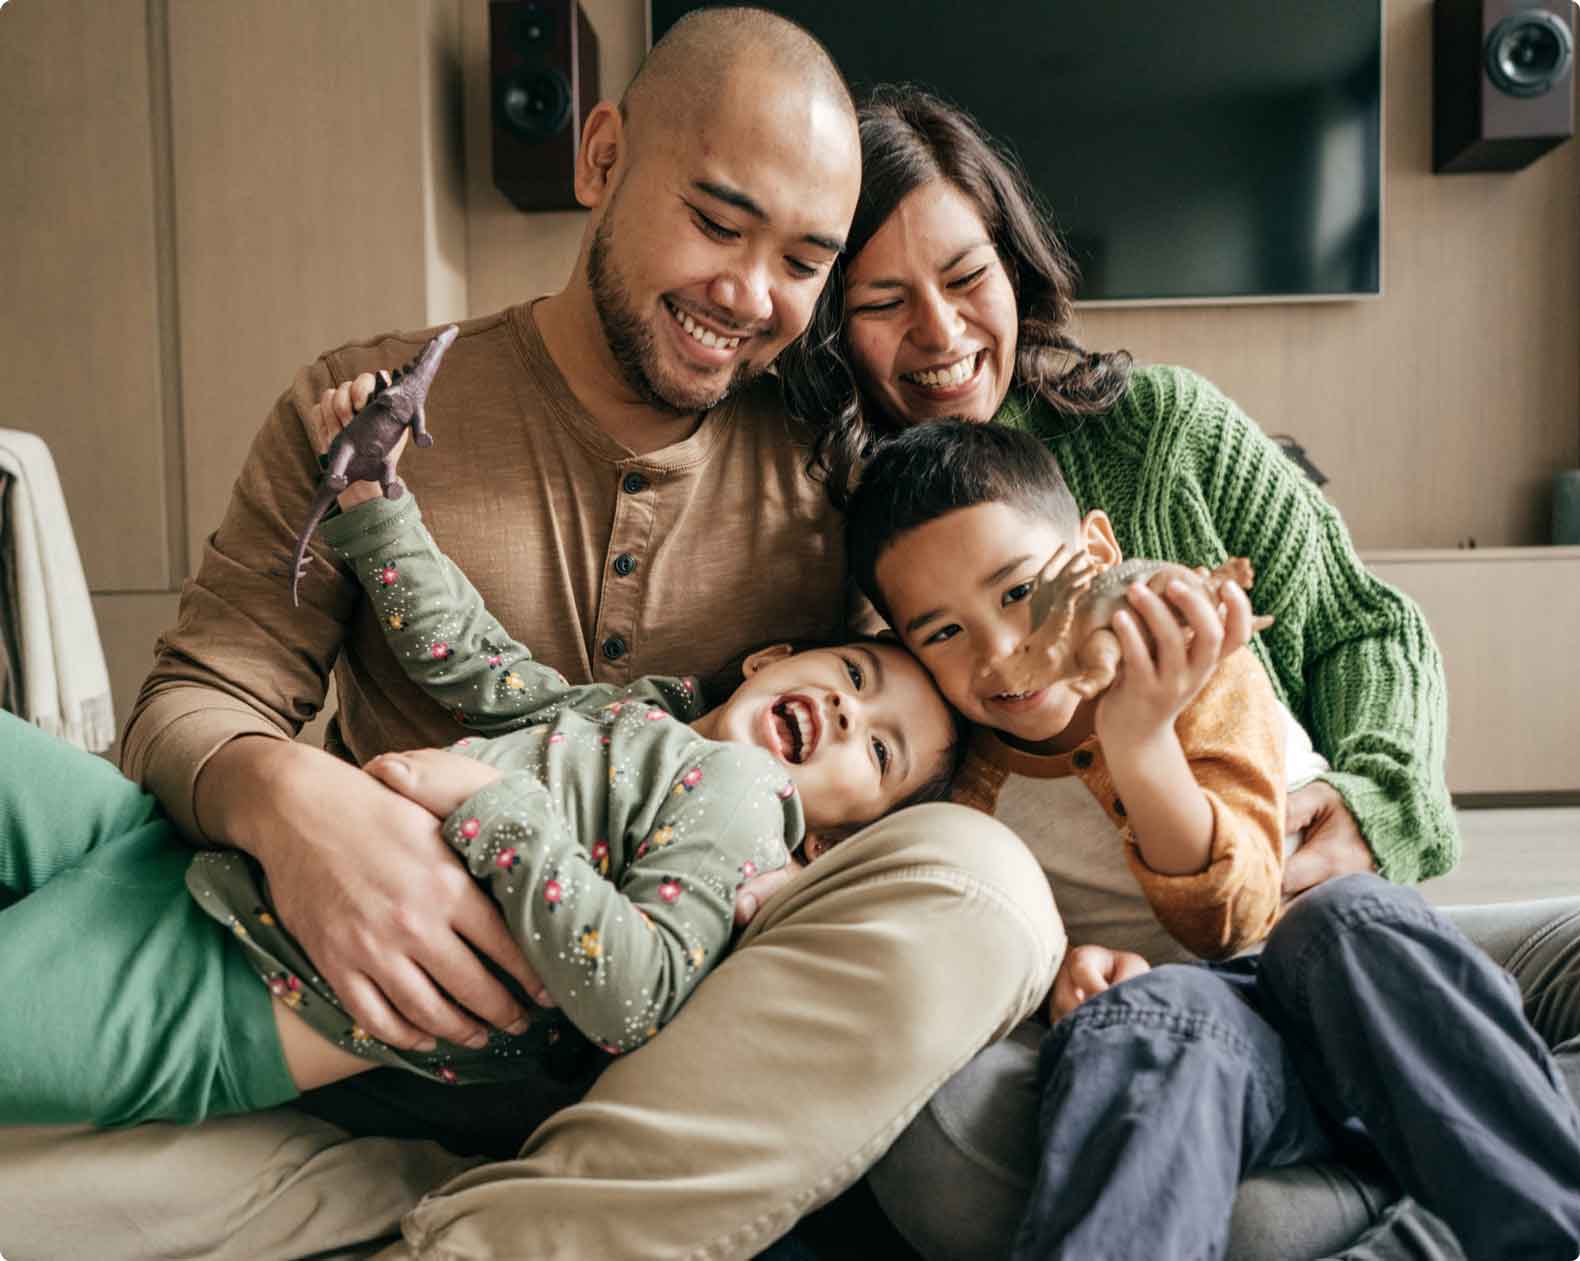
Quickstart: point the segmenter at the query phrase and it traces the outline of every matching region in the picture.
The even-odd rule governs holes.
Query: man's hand
[[[375,1037],[403,1049],[430,1049],[434,1036],[474,1047],[486,1043],[488,1024],[515,1032],[525,1027],[526,1012],[477,957],[487,955],[531,993],[541,990],[497,908],[442,839],[434,814],[385,787],[368,774],[308,745],[244,736],[228,743],[210,759],[197,780],[197,812],[208,835],[226,838],[263,864],[279,918],[297,939],[359,1025]]]
[[[1093,945],[1084,945],[1070,949],[1063,960],[1050,995],[1048,1011],[1050,1022],[1055,1023],[1089,998],[1124,980],[1141,975],[1150,970],[1150,965],[1140,954]]]
[[[422,807],[441,821],[456,811],[474,794],[503,776],[497,767],[443,749],[419,749],[407,752],[383,754],[369,761],[363,769],[389,788]],[[512,972],[523,983],[530,997],[540,1007],[555,1007],[557,1003],[523,960],[523,972]]]
[[[325,389],[309,412],[308,421],[314,435],[316,448],[320,454],[326,453],[336,436],[365,405],[380,384],[388,386],[391,379],[389,372],[381,371],[376,378],[373,373],[363,373],[333,389]],[[341,511],[348,511],[361,504],[382,496],[382,491],[377,482],[359,481],[350,484],[337,498]],[[403,431],[392,452],[397,461],[410,433],[410,429]]]
[[[1289,794],[1286,810],[1285,835],[1300,832],[1304,840],[1286,862],[1282,894],[1287,899],[1332,877],[1360,872],[1375,872],[1377,868],[1374,856],[1342,797],[1329,783],[1318,779]]]

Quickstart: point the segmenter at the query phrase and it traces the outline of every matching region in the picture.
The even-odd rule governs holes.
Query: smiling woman
[[[846,333],[852,356],[864,365],[871,401],[902,423],[953,416],[989,419],[1013,378],[1019,316],[1012,283],[975,207],[954,184],[934,179],[908,194],[850,265],[846,278]]]
[[[1073,336],[1075,269],[1038,197],[1018,167],[967,114],[917,88],[878,87],[858,113],[864,177],[842,269],[814,313],[808,336],[781,355],[780,370],[791,407],[819,426],[813,461],[835,503],[843,505],[856,472],[878,439],[910,424],[946,416],[989,421],[1014,388],[1070,417],[1101,413],[1123,398],[1131,362],[1127,352],[1090,353]]]

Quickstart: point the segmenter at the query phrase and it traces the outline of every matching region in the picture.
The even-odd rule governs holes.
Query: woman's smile
[[[948,416],[990,420],[1011,385],[1018,337],[1017,298],[988,232],[971,201],[951,182],[936,180],[914,189],[853,259],[847,275],[847,337],[851,360],[866,393],[896,422],[905,425]]]

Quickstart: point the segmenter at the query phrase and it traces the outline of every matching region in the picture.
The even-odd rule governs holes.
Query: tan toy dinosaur
[[[1039,575],[1030,599],[1031,632],[1018,648],[1004,672],[1010,687],[1023,693],[1064,681],[1082,698],[1096,697],[1114,681],[1121,659],[1120,642],[1109,626],[1115,612],[1128,606],[1125,591],[1136,581],[1149,582],[1159,574],[1199,586],[1218,604],[1225,584],[1232,583],[1248,591],[1255,581],[1253,567],[1246,557],[1230,558],[1213,571],[1143,558],[1132,558],[1099,572],[1084,552],[1056,554]],[[1273,618],[1259,615],[1252,622],[1253,633],[1272,625]]]

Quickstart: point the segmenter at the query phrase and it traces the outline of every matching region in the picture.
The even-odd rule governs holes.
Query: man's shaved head
[[[681,17],[648,53],[620,102],[621,113],[630,123],[645,117],[661,119],[672,128],[678,119],[688,123],[712,113],[723,83],[737,74],[768,69],[796,81],[808,97],[822,95],[855,120],[855,107],[848,85],[826,49],[815,37],[791,20],[757,7],[735,6],[695,10]]]
[[[860,187],[860,139],[849,91],[823,46],[799,26],[766,10],[735,6],[697,11],[677,23],[651,51],[618,107],[603,101],[588,116],[578,153],[577,196],[592,212],[584,232],[581,277],[567,301],[585,302],[575,320],[584,335],[594,318],[601,360],[618,398],[655,414],[695,416],[764,372],[805,330],[845,242]],[[594,344],[584,336],[565,338],[565,346]]]

